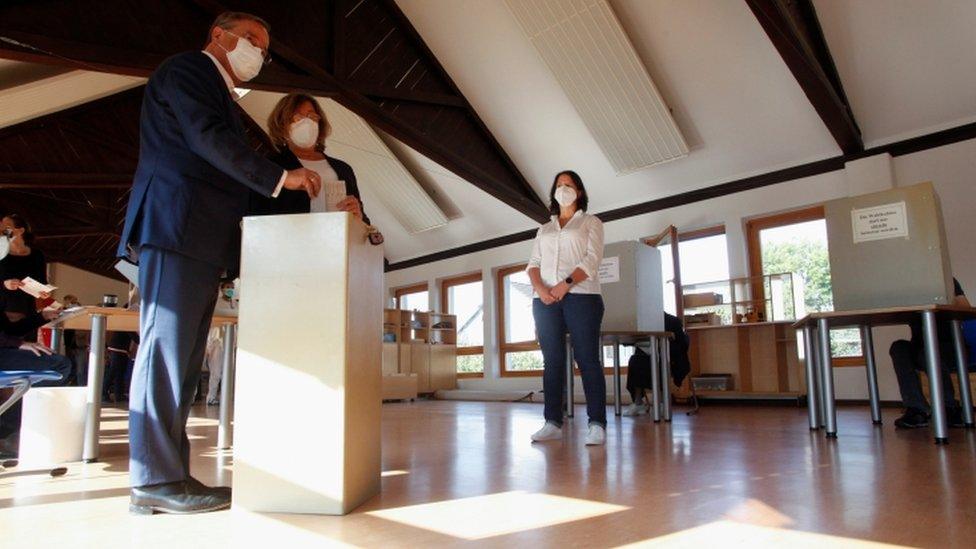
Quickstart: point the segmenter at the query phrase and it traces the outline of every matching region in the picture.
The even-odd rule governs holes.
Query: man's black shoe
[[[219,493],[212,489],[199,489],[186,481],[138,487],[132,487],[131,492],[129,511],[134,514],[149,515],[158,512],[176,514],[194,514],[215,511],[229,508],[231,502],[229,494]]]
[[[219,494],[224,495],[228,498],[231,498],[231,487],[216,486],[212,487],[207,486],[195,478],[191,476],[186,480],[191,490],[202,493],[206,493],[208,491]]]
[[[894,424],[897,428],[904,429],[911,429],[925,427],[929,426],[929,414],[924,411],[912,408],[908,408],[902,416],[895,420]]]

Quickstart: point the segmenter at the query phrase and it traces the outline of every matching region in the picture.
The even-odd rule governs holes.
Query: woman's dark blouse
[[[25,256],[20,256],[9,254],[0,261],[0,281],[11,279],[22,280],[28,276],[41,283],[47,284],[46,260],[44,254],[35,247],[31,247],[31,253]],[[4,311],[31,314],[36,312],[36,303],[34,297],[20,290],[8,290],[4,285],[2,289]]]
[[[265,197],[255,192],[251,192],[249,215],[275,215],[305,213],[310,213],[310,199],[305,191],[282,189],[278,197],[274,198]],[[343,161],[332,157],[326,156],[327,161],[337,174],[338,179],[345,182],[347,196],[353,196],[359,200],[361,205],[363,220],[366,224],[370,223],[363,207],[355,175],[350,165]],[[287,171],[304,167],[296,155],[287,148],[268,157]]]

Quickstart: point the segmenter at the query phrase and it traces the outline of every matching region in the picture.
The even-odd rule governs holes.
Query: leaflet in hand
[[[43,284],[30,277],[27,277],[22,280],[23,285],[21,290],[36,298],[40,297],[42,293],[52,294],[57,287],[49,285]]]
[[[346,187],[344,181],[323,181],[321,190],[319,194],[316,198],[311,200],[311,212],[316,213],[339,211],[338,203],[346,197]]]

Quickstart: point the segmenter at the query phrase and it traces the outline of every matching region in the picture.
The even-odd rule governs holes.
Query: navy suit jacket
[[[176,55],[163,62],[151,76],[146,87],[141,111],[139,160],[132,188],[118,254],[136,262],[138,248],[147,245],[176,252],[230,270],[237,269],[240,253],[240,222],[247,212],[250,190],[270,198],[281,177],[283,169],[253,150],[248,143],[243,125],[225,82],[213,61],[203,52],[195,51]]]

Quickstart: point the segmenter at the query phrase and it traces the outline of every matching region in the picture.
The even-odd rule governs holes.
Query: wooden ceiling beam
[[[0,30],[0,58],[67,67],[74,69],[102,72],[148,78],[160,63],[170,55],[156,53],[128,50],[8,30]],[[250,89],[286,93],[301,89],[318,96],[331,97],[337,93],[336,89],[324,85],[321,80],[288,71],[285,67],[276,67],[273,63],[255,79],[244,86]]]
[[[30,173],[0,172],[0,190],[30,190],[53,189],[125,189],[131,187],[133,174],[73,173]]]
[[[862,137],[830,54],[811,0],[745,0],[749,7],[796,79],[844,154],[853,154],[864,150]]]

